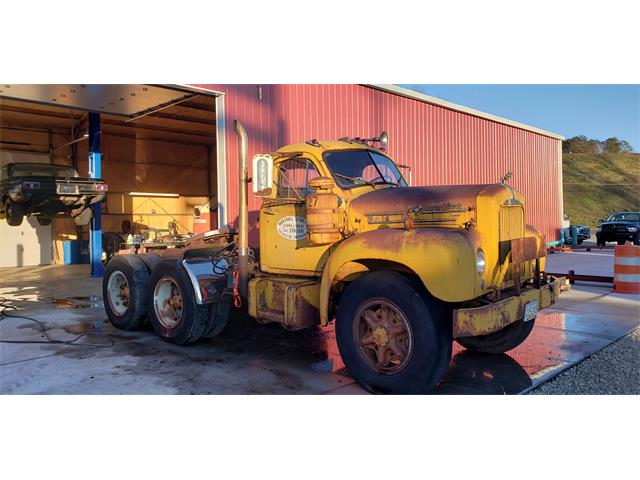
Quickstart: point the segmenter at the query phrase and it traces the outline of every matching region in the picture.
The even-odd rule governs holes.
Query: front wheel
[[[496,332],[490,334],[470,337],[461,337],[455,339],[459,344],[469,350],[483,353],[496,354],[501,354],[506,352],[515,348],[525,341],[534,327],[535,319],[526,322],[522,320],[513,323]]]
[[[436,385],[446,370],[451,359],[451,338],[445,338],[451,327],[446,327],[447,319],[435,313],[441,311],[432,305],[435,301],[420,292],[409,279],[399,273],[382,271],[367,274],[354,281],[344,292],[336,313],[336,339],[341,356],[349,372],[367,390],[374,393],[418,394],[427,392]]]
[[[19,226],[23,223],[25,209],[24,205],[19,204],[14,202],[9,198],[5,204],[5,214],[7,223],[11,226]]]
[[[603,240],[597,239],[596,244],[597,242],[597,246],[605,246],[606,244],[607,243]]]

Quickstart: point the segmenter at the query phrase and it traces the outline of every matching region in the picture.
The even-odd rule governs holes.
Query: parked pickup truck
[[[102,201],[105,197],[108,186],[102,179],[80,177],[76,170],[70,166],[54,164],[30,163],[10,163],[0,167],[0,215],[5,216],[8,224],[12,226],[20,226],[25,216],[36,215],[39,225],[49,225],[53,216],[60,213],[66,213],[73,217],[77,224],[87,224],[91,216],[90,205]]]
[[[605,219],[601,221],[601,223],[597,228],[596,236],[598,246],[602,246],[611,241],[616,241],[619,245],[623,245],[627,241],[631,241],[635,245],[640,245],[640,212],[618,212],[610,215]]]

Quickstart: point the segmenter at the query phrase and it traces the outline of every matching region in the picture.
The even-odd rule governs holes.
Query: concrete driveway
[[[0,269],[0,296],[20,309],[15,314],[26,315],[43,322],[51,339],[72,340],[81,334],[76,343],[90,346],[38,343],[0,343],[0,389],[1,393],[32,394],[358,394],[365,393],[345,372],[338,353],[332,327],[318,328],[300,332],[289,332],[276,325],[260,325],[247,318],[234,318],[221,336],[184,347],[163,342],[151,331],[125,332],[114,329],[106,319],[101,299],[101,280],[90,278],[87,265]],[[495,356],[469,353],[456,344],[449,372],[433,394],[515,394],[531,389],[621,337],[639,324],[639,297],[612,294],[607,286],[577,285],[573,291],[566,293],[556,305],[538,316],[534,330],[526,342],[508,354]],[[46,341],[34,322],[18,318],[4,318],[0,323],[0,338],[4,341]],[[595,257],[582,254],[569,254],[582,256],[573,263],[581,264]],[[609,260],[600,255],[601,269]]]

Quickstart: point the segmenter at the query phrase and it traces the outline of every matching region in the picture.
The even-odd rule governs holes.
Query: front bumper
[[[596,235],[597,239],[603,241],[607,242],[612,241],[610,242],[617,241],[628,241],[626,240],[632,241],[640,234],[637,232],[597,232]]]
[[[490,334],[524,318],[525,305],[530,302],[537,301],[539,310],[546,308],[555,303],[561,292],[561,287],[564,283],[564,277],[559,277],[538,288],[532,288],[520,291],[521,293],[482,307],[453,310],[453,338]]]

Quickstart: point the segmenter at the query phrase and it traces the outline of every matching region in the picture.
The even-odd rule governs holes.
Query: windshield
[[[39,176],[62,177],[78,177],[77,172],[72,167],[60,165],[46,164],[17,164],[13,166],[12,172],[12,176]]]
[[[339,151],[324,153],[324,159],[338,186],[344,189],[365,185],[388,184],[399,186],[407,186],[396,165],[387,157],[379,153],[368,150],[343,150]]]
[[[605,221],[608,222],[617,221],[640,222],[640,213],[636,212],[625,212],[623,213],[616,213],[609,216]]]

